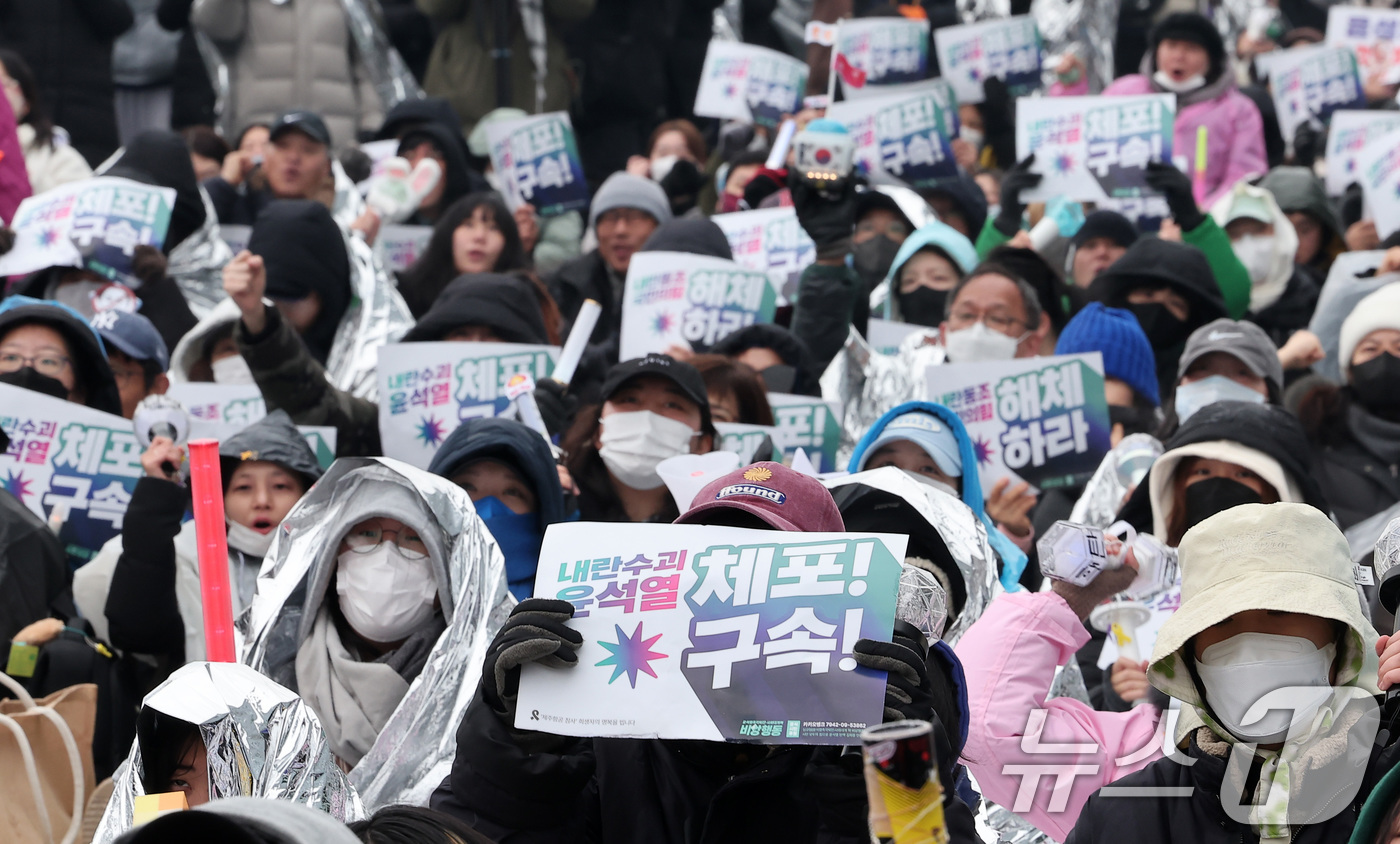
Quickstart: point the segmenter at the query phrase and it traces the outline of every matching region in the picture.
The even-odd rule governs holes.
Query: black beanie
[[[1184,41],[1198,45],[1205,49],[1209,57],[1210,65],[1206,78],[1212,81],[1218,78],[1224,67],[1225,49],[1223,38],[1212,22],[1202,15],[1192,12],[1181,12],[1172,14],[1161,20],[1152,31],[1150,39],[1154,68],[1156,50],[1162,41],[1168,39]]]
[[[1096,238],[1106,238],[1125,249],[1133,245],[1140,235],[1135,225],[1127,218],[1118,212],[1107,210],[1097,210],[1087,216],[1079,231],[1072,238],[1073,245],[1077,248]]]
[[[267,276],[266,295],[271,299],[302,300],[314,292],[322,302],[316,321],[301,335],[310,352],[322,363],[326,361],[339,323],[351,300],[351,283],[349,258],[343,234],[325,206],[313,200],[273,200],[258,214],[249,237],[246,249],[263,258]]]

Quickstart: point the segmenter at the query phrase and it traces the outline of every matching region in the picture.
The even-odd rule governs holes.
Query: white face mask
[[[1221,726],[1242,741],[1269,744],[1285,740],[1291,727],[1306,726],[1320,705],[1331,695],[1330,672],[1336,653],[1335,643],[1318,648],[1309,640],[1293,636],[1249,632],[1242,633],[1208,647],[1196,663],[1206,699]],[[1251,712],[1255,704],[1271,692],[1292,687],[1316,687],[1316,692],[1287,693],[1290,708]]]
[[[1174,403],[1179,423],[1183,423],[1202,408],[1220,401],[1240,401],[1261,404],[1265,402],[1265,397],[1256,391],[1222,375],[1214,375],[1198,381],[1178,386],[1175,395]]]
[[[966,329],[946,332],[945,346],[950,362],[963,363],[1012,360],[1015,356],[1020,340],[991,329],[983,322],[979,322]]]
[[[963,124],[959,130],[959,138],[966,142],[980,152],[985,142],[985,133],[981,130],[974,129]]]
[[[240,355],[231,355],[212,362],[211,365],[214,381],[221,384],[254,384],[255,380],[249,366],[244,358]]]
[[[1175,93],[1186,93],[1197,89],[1207,84],[1204,75],[1198,74],[1178,83],[1164,71],[1158,70],[1153,75],[1152,80],[1159,86],[1167,91]]]
[[[1237,257],[1247,270],[1253,285],[1258,285],[1268,280],[1272,267],[1274,255],[1275,239],[1273,235],[1244,235],[1232,242],[1232,248]]]
[[[410,635],[432,616],[436,587],[429,557],[418,560],[407,559],[395,543],[385,541],[365,554],[349,550],[337,556],[337,592],[340,598],[340,607],[351,627],[359,634],[372,642],[389,643],[400,641]]]
[[[691,442],[696,433],[686,424],[660,415],[651,411],[633,411],[610,414],[599,421],[602,427],[600,455],[608,469],[620,482],[633,489],[646,490],[658,488],[664,483],[655,469],[662,460],[690,452]]]
[[[276,533],[276,528],[264,534],[236,522],[230,521],[227,524],[227,544],[231,547],[246,554],[258,557],[265,557]]]
[[[651,159],[650,170],[651,178],[658,183],[662,181],[670,172],[679,160],[679,155],[667,155]]]

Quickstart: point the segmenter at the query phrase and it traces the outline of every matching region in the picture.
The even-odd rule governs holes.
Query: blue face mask
[[[1252,389],[1224,376],[1214,375],[1189,384],[1183,384],[1178,387],[1175,396],[1175,407],[1179,422],[1183,423],[1202,408],[1219,401],[1238,401],[1263,404],[1265,400],[1264,396]]]
[[[504,555],[510,591],[520,601],[531,596],[543,538],[537,513],[517,514],[494,495],[474,501],[475,509],[496,541]]]

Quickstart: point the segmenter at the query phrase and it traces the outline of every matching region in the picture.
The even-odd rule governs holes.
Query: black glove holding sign
[[[1194,197],[1192,179],[1171,164],[1153,160],[1146,165],[1145,180],[1149,186],[1163,194],[1173,219],[1184,232],[1194,230],[1204,222],[1205,216],[1201,213]]]
[[[928,650],[923,634],[907,622],[895,621],[893,640],[889,643],[866,639],[858,640],[853,649],[853,655],[859,666],[887,672],[887,679],[883,721],[914,720],[932,721],[934,716],[931,681],[926,663]]]
[[[534,662],[553,668],[570,667],[578,663],[577,653],[582,643],[581,635],[566,624],[574,615],[574,605],[561,600],[532,598],[518,604],[491,643],[484,661],[481,685],[482,699],[509,725],[513,725],[520,678],[520,668],[524,663]]]

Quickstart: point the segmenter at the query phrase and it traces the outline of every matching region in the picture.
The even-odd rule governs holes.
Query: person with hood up
[[[915,231],[902,242],[881,287],[871,294],[871,313],[886,319],[931,327],[939,326],[946,318],[948,297],[960,281],[977,266],[978,256],[971,242],[951,226],[934,220]]]
[[[754,369],[763,379],[768,392],[815,396],[822,394],[817,380],[821,373],[815,370],[811,354],[804,343],[785,327],[771,324],[756,323],[729,334],[711,347],[711,352],[725,355]]]
[[[891,185],[873,185],[857,193],[852,240],[852,266],[865,282],[868,292],[872,292],[887,276],[902,244],[918,229],[938,219],[932,209],[917,193],[906,187]]]
[[[1203,842],[1347,840],[1375,780],[1396,761],[1393,743],[1378,738],[1377,637],[1358,600],[1350,551],[1342,532],[1320,511],[1304,504],[1247,504],[1212,516],[1187,533],[1180,548],[1182,605],[1158,631],[1148,674],[1152,686],[1191,707],[1182,714],[1198,720],[1181,757],[1159,759],[1114,783],[1120,787],[1190,795],[1171,799],[1153,796],[1090,796],[1067,844],[1119,841],[1127,828],[1150,840]],[[1392,723],[1382,735],[1393,739]]]
[[[409,225],[433,225],[452,204],[470,193],[485,191],[488,187],[484,179],[469,167],[463,141],[449,130],[432,121],[425,121],[407,130],[401,137],[396,155],[405,158],[412,167],[425,157],[435,159],[442,170],[442,176],[405,223]]]
[[[121,397],[109,365],[105,347],[96,331],[74,310],[60,303],[12,294],[0,302],[0,382],[39,392],[119,416],[122,410]]]
[[[1308,327],[1321,289],[1295,262],[1299,247],[1299,238],[1292,222],[1267,190],[1239,182],[1217,201],[1212,209],[1212,216],[1230,237],[1233,249],[1250,275],[1251,287],[1248,320],[1265,329],[1276,346],[1282,347],[1293,334]]]
[[[414,317],[421,318],[451,281],[464,274],[487,273],[505,273],[525,269],[528,263],[517,224],[501,198],[496,193],[480,192],[463,197],[448,208],[437,221],[427,246],[416,262],[399,275],[398,288]]]
[[[79,570],[74,579],[75,601],[98,635],[122,651],[165,657],[168,667],[203,660],[206,652],[195,523],[182,520],[190,504],[190,492],[178,473],[186,452],[167,438],[157,436],[141,458],[146,475],[139,480],[128,507],[121,534],[110,540],[90,563]],[[219,444],[233,612],[235,617],[252,604],[258,573],[282,519],[323,473],[304,437],[283,411],[276,411]]]
[[[1068,258],[1067,275],[1074,286],[1087,289],[1098,276],[1120,258],[1141,236],[1133,222],[1117,212],[1108,210],[1097,210],[1087,216],[1084,223],[1072,239]]]
[[[1321,180],[1316,177],[1309,168],[1284,166],[1272,169],[1259,183],[1259,188],[1268,191],[1292,224],[1297,235],[1298,246],[1294,261],[1298,269],[1309,276],[1319,288],[1325,281],[1333,260],[1346,249],[1341,226]]]
[[[520,667],[529,661],[562,671],[577,663],[582,637],[568,625],[575,606],[562,600],[535,598],[518,605],[491,645],[475,696],[458,733],[457,756],[451,773],[433,795],[431,806],[470,822],[476,830],[496,839],[677,842],[853,842],[869,840],[868,812],[859,765],[846,765],[831,749],[802,746],[761,746],[739,743],[565,737],[514,729]],[[821,482],[772,462],[760,462],[727,474],[707,484],[675,523],[803,532],[839,532],[845,529],[837,504]],[[858,665],[888,672],[884,712],[885,721],[913,718],[933,722],[949,832],[958,844],[977,841],[969,808],[956,797],[956,741],[961,742],[959,690],[949,689],[937,707],[927,649],[896,627],[892,643],[861,640],[853,648]],[[736,485],[763,488],[777,494],[731,494]],[[936,645],[956,676],[956,659]]]
[[[334,835],[334,825],[361,819],[365,813],[359,797],[335,762],[324,731],[314,711],[298,695],[246,666],[234,663],[195,662],[179,669],[146,696],[137,715],[136,739],[124,766],[118,772],[111,797],[93,840],[99,844],[121,841],[205,840],[168,830],[169,837],[122,836],[133,828],[135,801],[141,795],[181,791],[191,809],[231,806],[230,797],[255,799],[259,810],[238,823],[245,832],[263,823],[273,827],[283,807],[314,811],[328,822],[319,832]],[[193,823],[195,812],[181,812],[175,815]],[[160,820],[143,829],[161,827]],[[293,838],[297,844],[313,839]]]
[[[1246,177],[1262,175],[1268,171],[1261,115],[1254,103],[1236,89],[1235,76],[1220,33],[1209,19],[1192,11],[1169,14],[1152,29],[1139,73],[1120,77],[1102,91],[1105,96],[1159,93],[1175,93],[1177,101],[1173,149],[1188,157],[1188,172],[1195,172],[1198,128],[1205,127],[1207,136],[1203,203],[1210,208],[1226,190]]]
[[[1400,502],[1400,284],[1390,283],[1362,299],[1342,324],[1339,347],[1339,359],[1346,383],[1339,387],[1329,384],[1316,385],[1303,399],[1297,411],[1308,432],[1312,457],[1312,472],[1334,506],[1339,524],[1345,529]]]
[[[567,502],[551,448],[537,432],[514,420],[499,418],[467,419],[444,440],[428,466],[428,471],[452,481],[468,493],[476,511],[503,552],[510,591],[520,601],[532,596],[543,535],[548,526],[577,518],[577,512]]]
[[[1027,484],[1013,490],[1006,479],[999,481],[984,503],[973,442],[959,418],[945,406],[928,402],[907,402],[892,409],[875,422],[856,445],[847,463],[852,473],[894,465],[924,483],[960,498],[985,525],[992,547],[1001,559],[1001,583],[1009,590],[1015,589],[1026,563],[1025,549],[1033,541],[1028,513],[1035,502],[1034,494],[1027,495]]]

